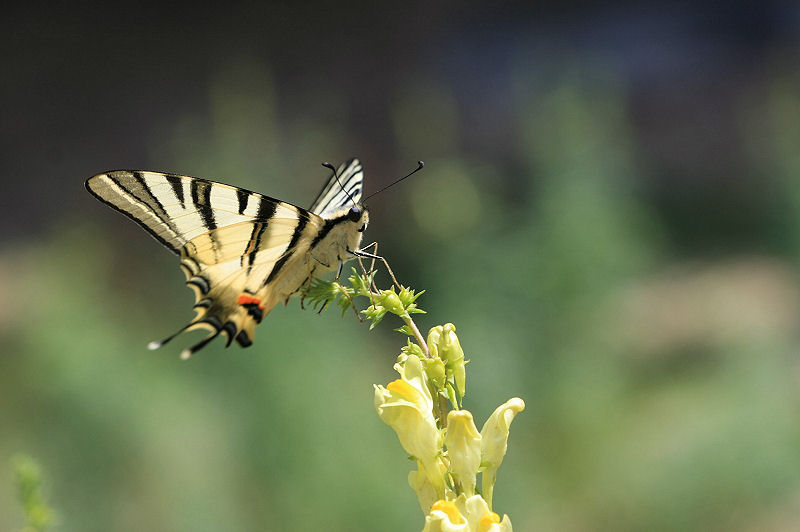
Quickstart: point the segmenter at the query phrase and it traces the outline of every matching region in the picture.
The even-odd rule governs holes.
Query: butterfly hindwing
[[[100,174],[87,180],[86,187],[97,198],[135,221],[169,249],[180,256],[187,283],[194,291],[196,317],[176,333],[162,341],[150,343],[151,348],[159,347],[181,332],[201,328],[209,329],[211,334],[181,355],[187,357],[221,333],[244,346],[251,345],[255,326],[280,301],[286,301],[314,277],[316,272],[330,268],[334,261],[346,260],[348,253],[343,238],[353,232],[356,245],[360,240],[360,231],[345,227],[349,222],[338,210],[361,198],[363,175],[359,161],[353,159],[338,169],[340,179],[348,194],[344,193],[335,178],[330,179],[314,203],[315,213],[257,193],[208,180],[157,172],[120,170]],[[364,211],[362,230],[368,220]]]
[[[336,173],[337,175],[332,176],[319,193],[309,210],[325,218],[338,209],[360,202],[363,190],[363,169],[358,159],[353,158],[342,165]]]

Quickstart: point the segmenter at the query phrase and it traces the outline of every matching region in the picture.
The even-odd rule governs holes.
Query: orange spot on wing
[[[264,310],[265,306],[261,303],[261,299],[247,294],[241,294],[238,298],[237,302],[239,305],[256,304],[260,310]]]

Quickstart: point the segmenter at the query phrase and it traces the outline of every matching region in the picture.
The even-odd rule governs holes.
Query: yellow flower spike
[[[433,415],[433,400],[427,386],[420,359],[414,355],[409,355],[402,364],[395,364],[395,368],[400,374],[401,378],[390,383],[386,387],[375,385],[375,406],[379,416],[383,421],[394,429],[403,448],[419,461],[420,471],[424,473],[437,498],[443,498],[445,494],[445,483],[440,458],[442,451],[442,436]]]
[[[516,414],[524,410],[525,404],[521,398],[513,398],[497,408],[485,423],[481,432],[482,492],[491,509],[493,489],[495,483],[497,472],[507,451],[507,443],[510,425]]]
[[[455,410],[448,413],[447,427],[445,438],[452,473],[456,481],[460,484],[461,491],[468,496],[475,494],[476,476],[481,463],[481,436],[474,423],[472,414],[465,410]]]

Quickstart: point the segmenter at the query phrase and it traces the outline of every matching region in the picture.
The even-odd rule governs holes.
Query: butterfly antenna
[[[350,194],[345,188],[342,184],[340,180],[336,169],[331,163],[326,161],[326,162],[321,163],[322,166],[328,168],[333,171],[334,176],[337,182],[348,197],[353,203],[354,205],[358,204],[356,202]]]
[[[418,161],[418,166],[416,169],[405,176],[398,179],[386,186],[377,191],[362,199],[362,203],[368,199],[384,191],[400,182],[409,177],[420,170],[424,167],[424,161]]]

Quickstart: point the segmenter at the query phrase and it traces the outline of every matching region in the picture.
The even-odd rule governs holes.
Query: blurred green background
[[[200,334],[151,353],[144,347],[188,321],[193,300],[174,257],[134,224],[92,199],[82,187],[86,177],[114,168],[163,170],[216,179],[307,206],[329,174],[318,163],[361,157],[368,194],[426,161],[425,171],[369,202],[372,221],[366,238],[377,240],[401,281],[423,290],[421,328],[453,321],[469,359],[466,403],[480,425],[497,405],[517,395],[528,407],[516,420],[495,491],[495,510],[510,515],[516,531],[785,531],[800,529],[800,285],[800,8],[792,1],[759,3],[605,4],[603,8],[580,3],[350,3],[185,5],[27,4],[5,9],[0,34],[6,59],[1,90],[3,177],[0,246],[0,530],[15,531],[24,523],[14,492],[11,456],[21,451],[34,457],[44,470],[46,494],[64,531],[420,530],[424,519],[406,479],[411,463],[372,407],[372,384],[393,380],[392,362],[404,340],[386,324],[373,333],[349,316],[301,311],[297,301],[277,309],[259,326],[253,348],[224,350],[218,341],[187,363],[176,355]]]

